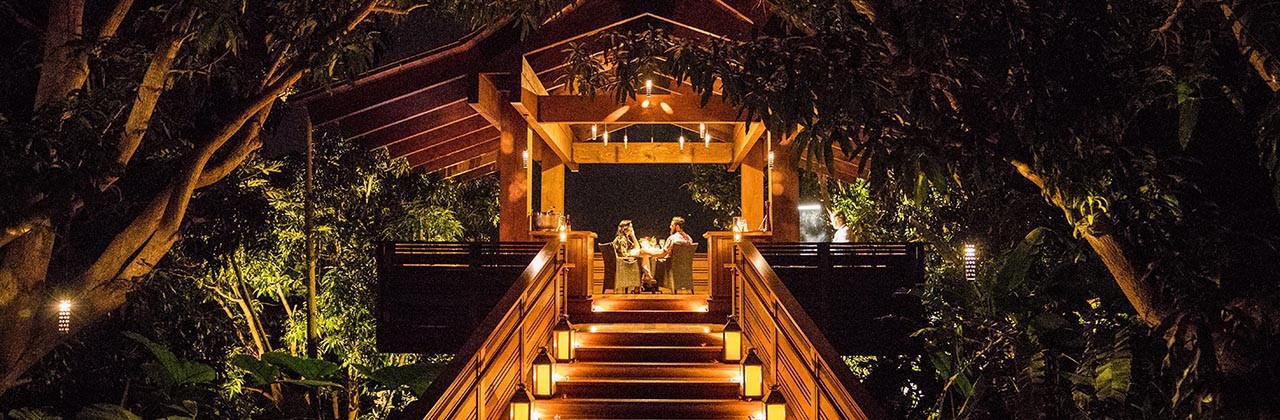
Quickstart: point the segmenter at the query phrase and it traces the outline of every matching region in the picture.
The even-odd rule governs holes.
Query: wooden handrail
[[[885,414],[845,364],[839,354],[750,241],[742,241],[737,248],[741,257],[736,259],[736,279],[735,308],[743,328],[744,344],[755,349],[765,365],[766,385],[778,385],[788,401],[788,418],[801,419],[835,418],[850,419],[883,419]]]
[[[528,373],[537,350],[551,342],[552,329],[563,309],[564,293],[560,284],[565,266],[561,241],[551,239],[545,245],[499,302],[488,314],[445,369],[427,389],[420,400],[436,401],[426,416],[427,419],[506,419],[506,405],[518,383],[529,383]]]

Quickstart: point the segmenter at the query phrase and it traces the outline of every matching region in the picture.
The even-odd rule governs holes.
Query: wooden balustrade
[[[566,273],[562,242],[553,237],[545,245],[457,353],[451,362],[421,397],[422,401],[436,401],[424,418],[431,419],[506,419],[508,415],[507,405],[518,383],[530,384],[531,362],[540,347],[550,346],[553,327],[565,305],[566,298],[563,283]]]
[[[880,419],[886,416],[846,366],[838,353],[751,242],[744,239],[737,247],[738,252],[734,254],[735,312],[743,329],[744,347],[755,349],[764,364],[766,387],[776,384],[787,399],[788,419]]]

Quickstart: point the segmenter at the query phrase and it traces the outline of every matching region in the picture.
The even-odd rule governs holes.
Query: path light
[[[57,325],[57,329],[59,333],[66,334],[70,332],[71,322],[71,301],[63,299],[59,302],[58,306]]]
[[[563,362],[572,360],[574,357],[574,331],[569,321],[567,314],[562,314],[560,321],[553,327],[554,341],[554,348],[555,358],[559,361]]]
[[[964,275],[966,280],[971,282],[976,281],[977,264],[976,247],[974,244],[964,244],[964,255],[963,259],[964,269]]]
[[[741,364],[741,373],[742,381],[741,390],[743,398],[749,400],[760,399],[763,395],[763,365],[761,360],[756,353],[755,349],[750,349]]]
[[[554,363],[544,346],[535,357],[532,362],[533,370],[533,396],[541,398],[550,398],[555,392],[555,380]]]
[[[509,402],[510,420],[533,420],[532,405],[532,400],[523,382],[516,385],[516,391]]]
[[[741,359],[742,333],[742,329],[733,315],[729,315],[723,330],[723,352],[722,357],[725,362],[736,362]]]
[[[765,409],[765,420],[786,420],[786,401],[778,385],[775,384],[771,387],[769,395],[764,401]]]

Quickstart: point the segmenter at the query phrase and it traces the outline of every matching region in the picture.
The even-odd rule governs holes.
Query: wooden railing
[[[378,274],[378,299],[376,333],[378,350],[383,352],[432,354],[456,352],[544,246],[547,242],[484,243],[435,242],[381,242],[377,248]]]
[[[565,305],[563,280],[568,265],[564,261],[562,242],[554,238],[545,244],[458,352],[446,368],[421,397],[420,401],[435,401],[426,415],[426,419],[505,419],[508,415],[507,404],[518,383],[528,384],[531,362],[538,350],[551,342],[552,329]]]
[[[751,242],[745,239],[737,245],[733,265],[735,269],[733,310],[743,328],[744,346],[755,349],[764,364],[766,385],[777,385],[786,398],[789,419],[880,419],[886,417],[851,371],[846,367],[839,354]]]

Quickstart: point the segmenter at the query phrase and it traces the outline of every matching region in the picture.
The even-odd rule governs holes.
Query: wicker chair
[[[640,286],[641,273],[638,261],[631,257],[618,258],[612,243],[598,243],[604,264],[604,275],[602,292],[612,289],[616,292],[628,293],[634,288]]]
[[[679,289],[688,289],[691,294],[693,293],[692,266],[694,254],[697,248],[697,244],[671,244],[671,254],[664,259],[664,268],[662,274],[662,281],[663,285],[671,289],[674,293],[679,293]]]

